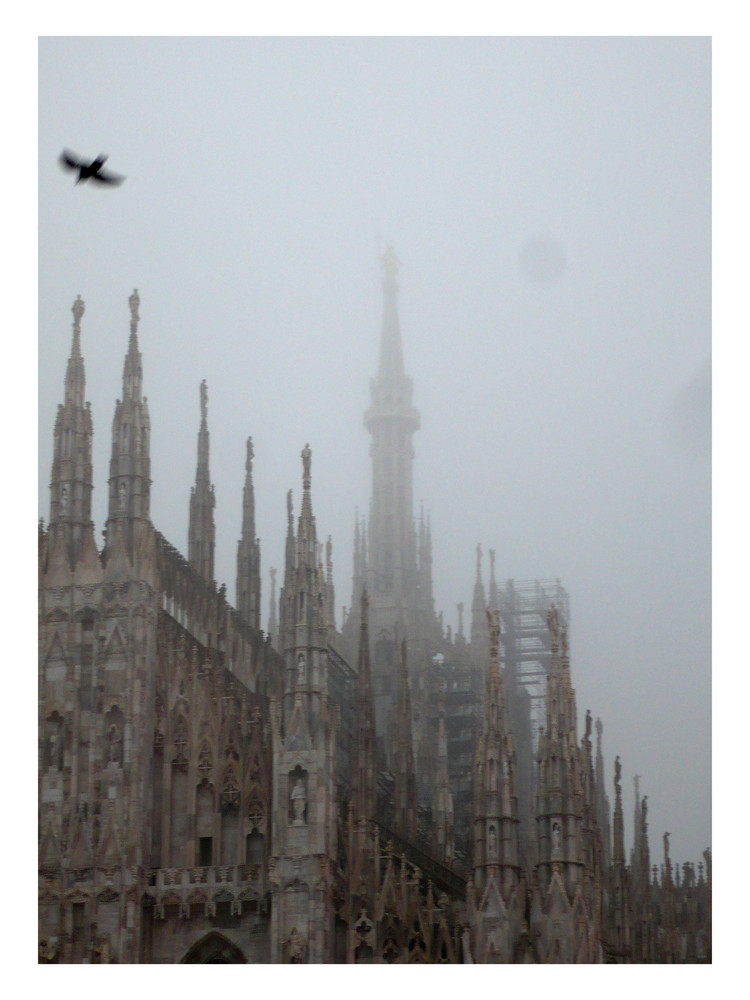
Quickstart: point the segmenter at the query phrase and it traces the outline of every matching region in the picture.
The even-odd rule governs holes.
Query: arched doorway
[[[216,932],[210,932],[191,947],[182,960],[183,964],[210,964],[214,963],[227,964],[241,964],[247,961],[240,949],[226,937]]]

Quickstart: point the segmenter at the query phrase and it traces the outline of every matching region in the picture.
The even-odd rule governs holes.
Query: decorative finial
[[[200,386],[200,395],[201,417],[202,422],[205,422],[207,418],[207,389],[206,380],[203,379]]]
[[[77,331],[79,330],[80,322],[85,310],[85,304],[79,293],[72,307],[72,310],[74,318],[74,327]]]
[[[246,465],[246,470],[248,473],[252,471],[252,461],[254,457],[254,450],[252,441],[252,437],[249,436],[247,440]]]
[[[311,451],[307,442],[301,453],[301,456],[303,464],[303,488],[307,490],[310,486],[311,470]]]
[[[129,302],[131,313],[131,333],[136,333],[139,320],[139,309],[140,299],[136,288],[133,293],[129,298]]]

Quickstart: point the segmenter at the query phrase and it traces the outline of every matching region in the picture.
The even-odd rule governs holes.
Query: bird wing
[[[125,179],[125,177],[108,171],[99,170],[91,175],[90,180],[109,185],[120,185]]]
[[[59,164],[69,170],[78,169],[82,165],[79,158],[73,153],[67,150],[63,150],[59,158]]]

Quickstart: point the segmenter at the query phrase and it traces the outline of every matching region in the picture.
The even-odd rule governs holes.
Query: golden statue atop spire
[[[80,326],[80,322],[85,310],[85,304],[79,293],[73,305],[72,310],[74,317],[74,329],[79,330]]]

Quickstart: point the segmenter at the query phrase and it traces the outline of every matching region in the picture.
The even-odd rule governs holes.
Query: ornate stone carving
[[[301,964],[306,962],[307,944],[306,940],[298,931],[296,927],[293,927],[287,943],[289,962],[293,964]]]

